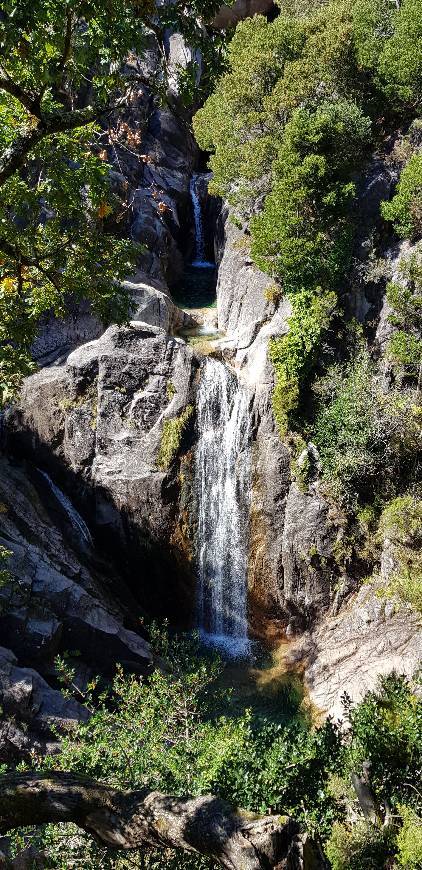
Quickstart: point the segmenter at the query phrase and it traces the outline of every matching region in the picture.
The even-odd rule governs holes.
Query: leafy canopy
[[[105,323],[122,321],[128,317],[129,303],[120,280],[132,270],[139,253],[135,245],[116,236],[114,217],[119,204],[111,189],[106,154],[91,146],[98,145],[99,123],[115,121],[128,89],[145,84],[141,64],[130,64],[130,72],[123,70],[126,56],[141,57],[148,40],[153,34],[165,58],[164,43],[166,28],[171,26],[185,34],[193,45],[208,43],[208,82],[218,66],[223,44],[220,35],[209,36],[202,23],[219,5],[199,0],[156,6],[153,0],[66,0],[4,0],[0,16],[0,403],[13,397],[24,375],[32,370],[30,349],[43,314],[51,311],[62,317],[71,303],[88,298],[94,311]],[[165,63],[160,75],[148,82],[162,97],[166,93]]]
[[[294,296],[321,297],[321,307],[330,307],[332,317],[337,306],[323,302],[333,293],[340,295],[351,261],[355,228],[356,173],[386,124],[416,114],[420,100],[422,0],[404,0],[399,6],[379,0],[334,0],[319,4],[298,0],[293,4],[281,1],[281,14],[270,24],[260,15],[239,25],[228,51],[228,70],[220,79],[215,90],[193,121],[199,145],[211,152],[210,165],[214,174],[211,190],[227,198],[241,225],[247,221],[251,236],[251,255],[257,266],[272,275],[295,308]],[[309,367],[308,339],[309,319],[303,320],[303,337],[298,342],[299,322],[293,317],[296,339],[280,339],[271,349],[278,382],[273,405],[283,435],[295,412]],[[395,201],[385,206],[385,216],[402,226],[418,219],[419,158],[414,158]],[[301,343],[305,352],[301,366],[297,364],[297,346]],[[314,342],[314,363],[324,333]]]

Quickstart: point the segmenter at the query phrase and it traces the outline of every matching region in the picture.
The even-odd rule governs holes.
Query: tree
[[[64,773],[34,774],[14,774],[0,776],[0,835],[20,826],[41,825],[50,822],[73,822],[109,848],[117,850],[177,848],[216,859],[219,865],[230,870],[241,867],[245,870],[261,870],[279,866],[281,861],[294,852],[299,825],[287,817],[274,816],[251,819],[250,814],[233,811],[224,801],[208,795],[190,800],[173,798],[162,794],[137,791],[123,792],[86,778]]]
[[[213,14],[219,3],[200,0],[163,5],[157,12],[154,0],[14,0],[4,0],[0,16],[0,403],[13,397],[23,377],[32,369],[30,350],[41,316],[49,310],[62,317],[70,302],[88,298],[94,311],[105,323],[125,321],[128,315],[130,302],[120,280],[132,270],[139,252],[134,243],[117,238],[112,229],[112,215],[121,204],[110,188],[107,154],[101,146],[101,125],[115,121],[131,90],[147,85],[165,98],[166,58],[164,43],[167,27],[179,28],[194,44],[208,45],[208,83],[213,74],[222,50],[222,37],[218,34],[207,40],[202,17]],[[131,73],[122,74],[123,62],[130,52],[140,55],[153,34],[162,55],[162,72],[156,81],[145,81],[141,69],[132,64]]]

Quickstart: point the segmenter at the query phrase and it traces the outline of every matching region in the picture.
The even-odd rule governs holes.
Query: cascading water
[[[198,500],[198,555],[199,561],[198,624],[204,642],[221,649],[230,655],[239,657],[246,656],[249,650],[247,610],[247,564],[249,515],[251,483],[249,398],[247,390],[240,385],[235,375],[222,363],[209,357],[204,362],[197,401],[197,414],[199,437],[196,454],[196,484]]]
[[[216,279],[216,264],[206,259],[207,248],[206,233],[203,217],[203,204],[206,199],[207,187],[211,175],[197,173],[192,176],[190,183],[190,192],[194,222],[195,238],[194,258],[191,262],[186,264],[183,274],[180,279],[172,288],[172,295],[176,303],[183,309],[201,309],[214,307],[215,301]]]
[[[54,482],[46,472],[40,469],[37,469],[46,481],[56,499],[60,503],[68,517],[70,522],[73,527],[90,547],[93,543],[91,534],[85,522],[76,509],[70,500]]]
[[[195,257],[191,265],[198,268],[215,268],[215,264],[206,260],[205,245],[205,239],[202,214],[202,206],[199,187],[203,180],[208,181],[211,176],[207,175],[193,174],[190,183],[190,192],[193,209],[195,232]]]

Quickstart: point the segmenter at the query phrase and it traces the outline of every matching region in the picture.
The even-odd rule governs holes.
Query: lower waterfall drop
[[[249,651],[247,604],[247,572],[249,519],[251,480],[249,398],[248,391],[239,384],[235,374],[219,361],[208,357],[203,366],[197,402],[199,437],[196,454],[196,483],[199,506],[198,514],[198,557],[199,561],[198,624],[203,641],[234,657],[246,657]]]

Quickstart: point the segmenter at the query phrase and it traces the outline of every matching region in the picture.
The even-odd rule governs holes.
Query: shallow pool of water
[[[184,309],[205,308],[214,307],[216,304],[216,293],[217,271],[215,264],[210,263],[206,263],[197,264],[193,263],[186,266],[184,273],[180,280],[172,289],[172,297],[174,301],[179,307]]]

